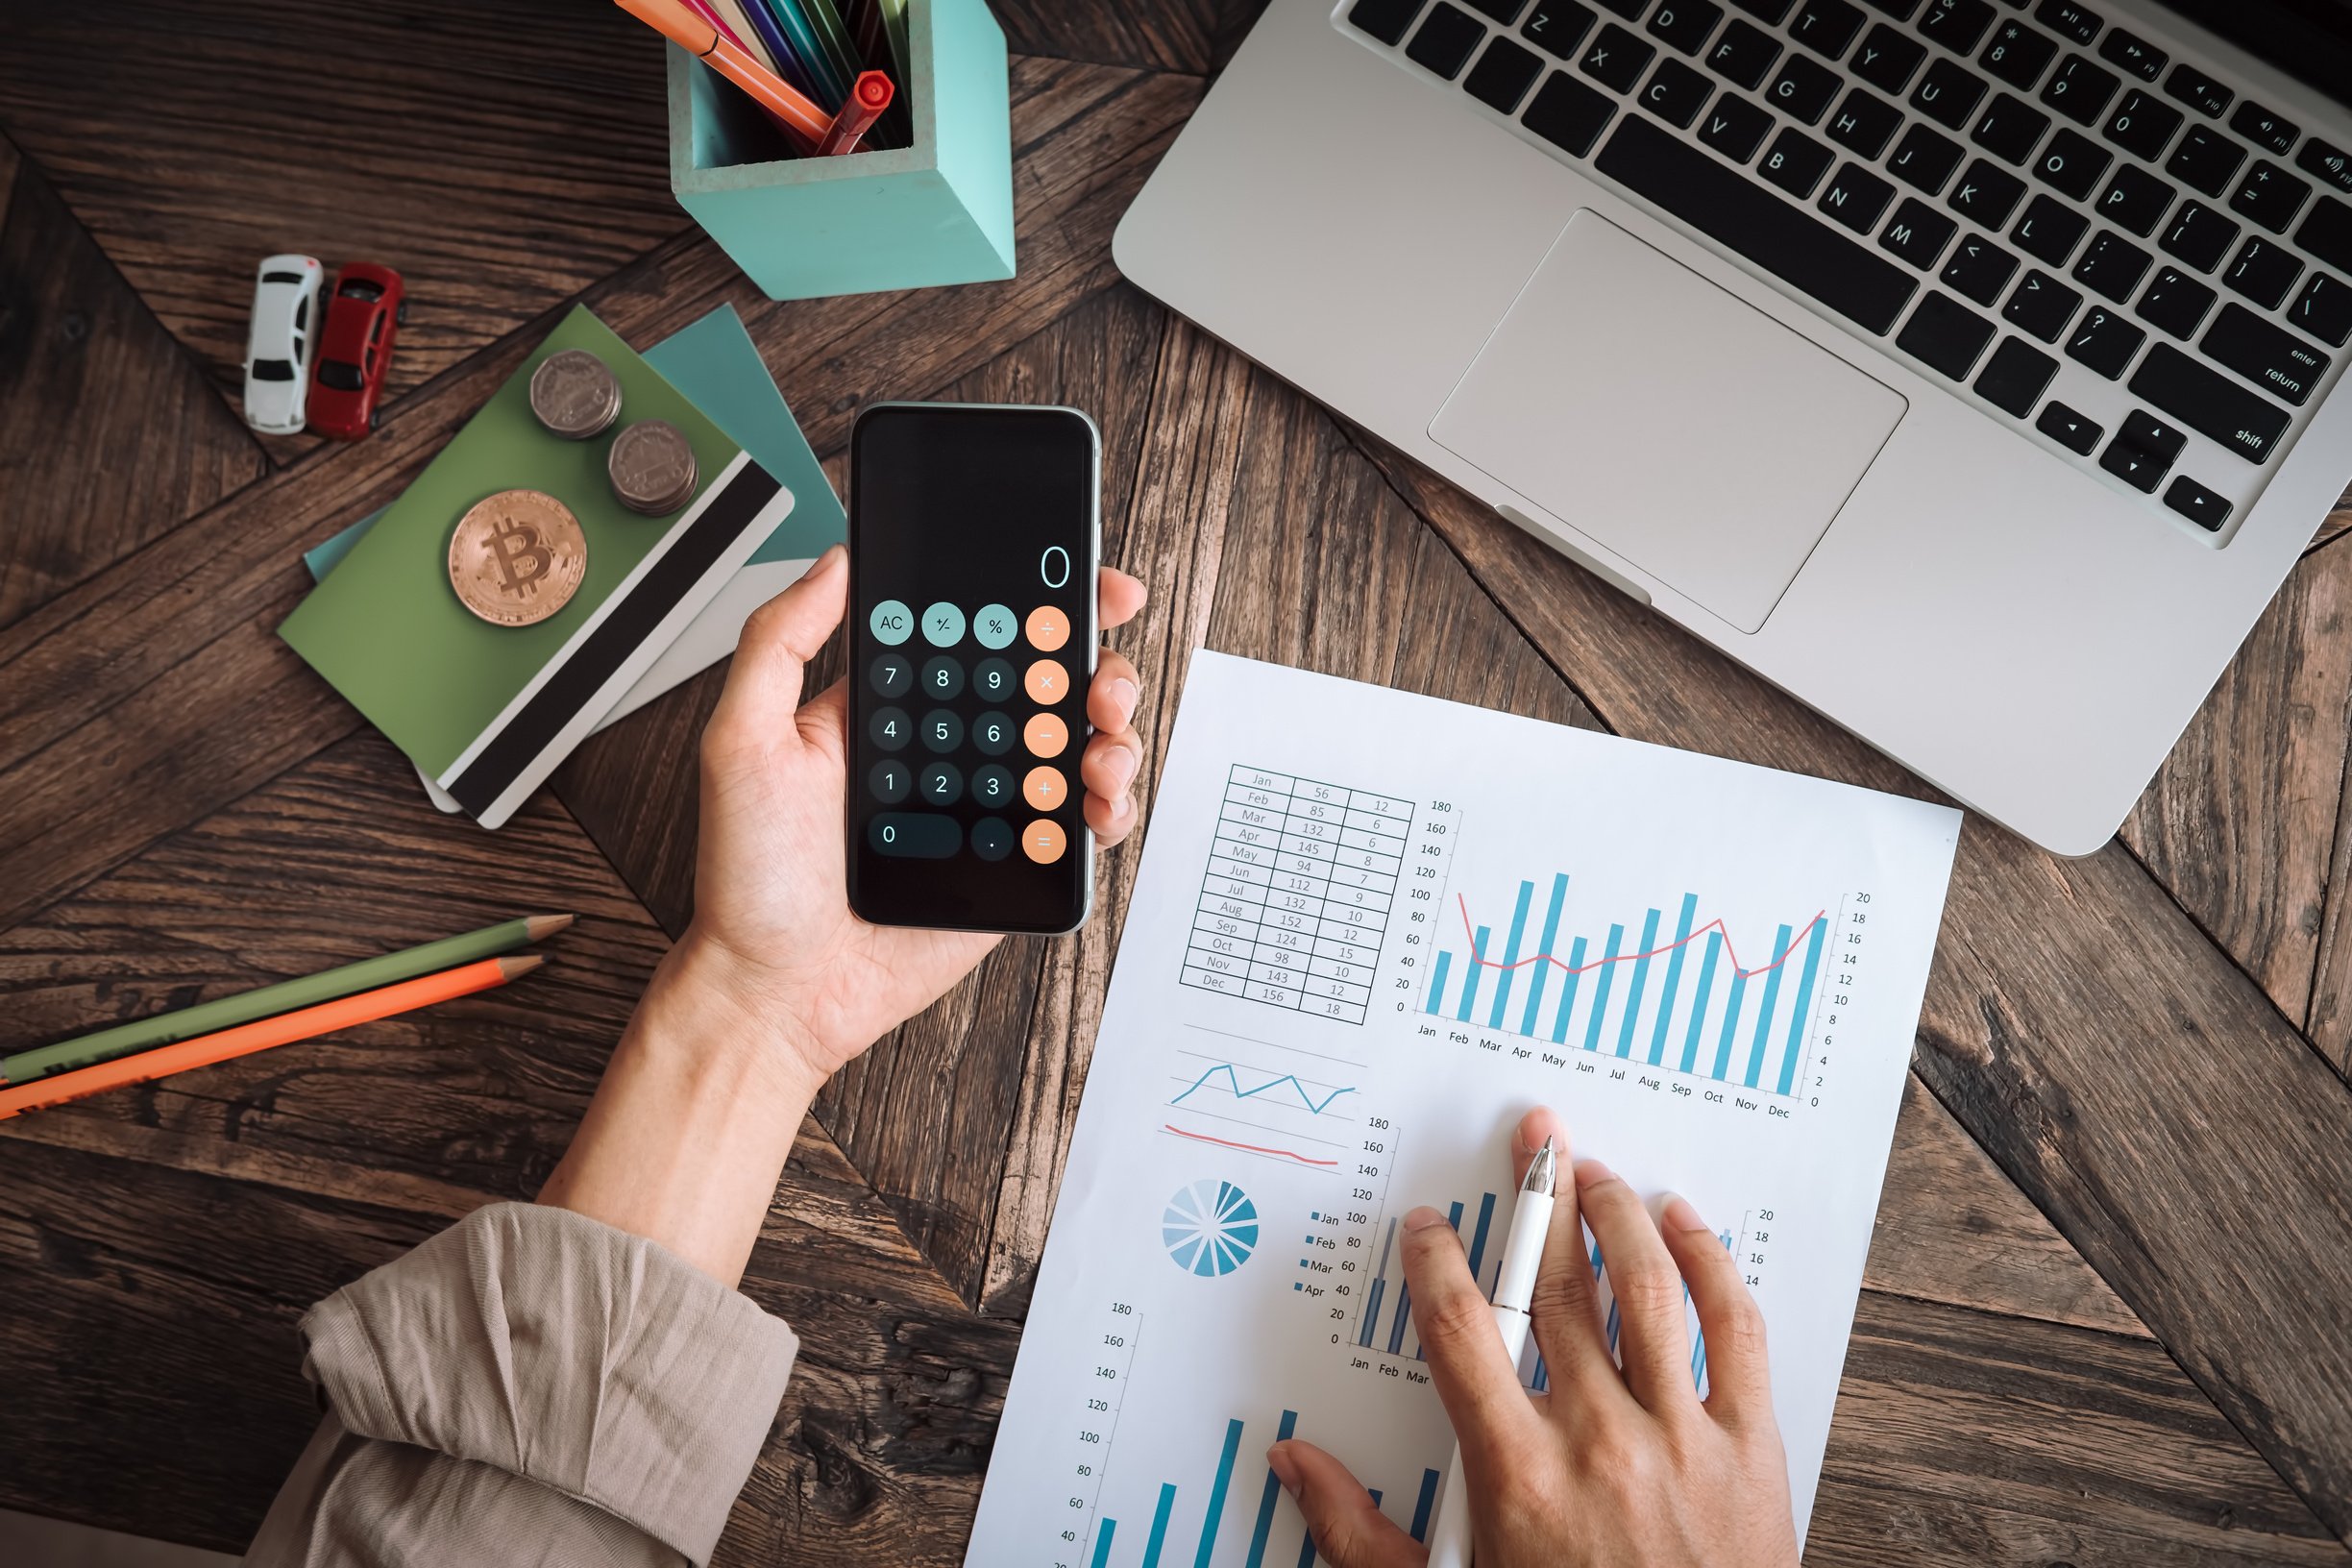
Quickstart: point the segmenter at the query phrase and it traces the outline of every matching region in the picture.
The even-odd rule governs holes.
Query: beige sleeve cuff
[[[796,1352],[796,1338],[783,1322],[654,1243],[566,1210],[505,1202],[488,1207],[317,1304],[301,1324],[309,1348],[305,1368],[349,1432],[491,1465],[597,1505],[698,1563],[706,1561],[772,1425]]]

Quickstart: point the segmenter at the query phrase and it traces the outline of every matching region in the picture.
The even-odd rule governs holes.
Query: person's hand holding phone
[[[1461,1446],[1479,1568],[1793,1568],[1798,1559],[1785,1461],[1771,1401],[1763,1320],[1731,1255],[1685,1199],[1668,1199],[1656,1222],[1632,1188],[1596,1161],[1584,1161],[1558,1192],[1531,1310],[1531,1332],[1548,1364],[1549,1392],[1531,1396],[1519,1382],[1455,1231],[1434,1209],[1417,1209],[1404,1218],[1404,1259],[1415,1321],[1435,1384]],[[1304,1512],[1322,1559],[1339,1568],[1421,1568],[1427,1552],[1384,1515],[1339,1459],[1302,1439],[1274,1444],[1267,1459]],[[1597,1238],[1618,1299],[1623,1371],[1610,1355],[1581,1226]],[[1517,1178],[1549,1136],[1566,1162],[1570,1142],[1554,1114],[1540,1109],[1524,1117],[1513,1137]],[[1694,1387],[1682,1300],[1686,1283],[1707,1347],[1708,1397]]]

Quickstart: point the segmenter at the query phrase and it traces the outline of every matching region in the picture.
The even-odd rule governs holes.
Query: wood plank
[[[2307,553],[2255,627],[2121,829],[2120,839],[2206,933],[2253,977],[2288,1019],[2300,1024],[2310,1014],[2352,713],[2352,551],[2325,548]]]
[[[46,177],[0,138],[0,298],[7,312],[0,346],[0,469],[7,474],[9,548],[0,557],[0,627],[267,471],[267,457],[206,379],[67,210]]]
[[[2116,845],[2084,860],[2057,861],[1980,820],[1965,828],[1914,1065],[1929,1087],[2334,1531],[2352,1533],[2352,1348],[2334,1328],[2352,1309],[2352,1214],[2337,1199],[2352,1186],[2352,1094],[2246,976],[2216,950],[2130,855]],[[1400,490],[1444,534],[1569,682],[1620,733],[1913,794],[1927,788],[1879,755],[1500,520],[1492,512],[1365,437]],[[2231,1237],[2226,1267],[2216,1259],[2216,1229]]]
[[[2339,501],[2336,506],[2322,522],[2315,535],[2313,549],[2348,531],[2352,531],[2352,486],[2348,486],[2344,494]]]
[[[226,396],[237,393],[255,269],[261,256],[289,249],[320,257],[331,268],[362,257],[402,270],[414,300],[392,366],[393,396],[409,392],[691,225],[670,194],[661,40],[614,8],[548,0],[515,0],[490,28],[467,0],[404,0],[395,9],[257,0],[200,12],[166,0],[121,0],[98,28],[74,12],[32,9],[12,17],[9,48],[0,54],[0,122],[57,181],[75,213]],[[277,444],[288,456],[319,443],[307,436]]]
[[[1202,75],[1211,68],[1213,37],[1219,19],[1217,0],[1156,0],[1152,4],[1107,6],[1074,4],[1069,0],[991,0],[991,9],[1006,34],[1009,47],[1014,53]]]

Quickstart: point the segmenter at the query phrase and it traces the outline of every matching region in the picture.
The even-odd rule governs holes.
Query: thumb
[[[846,551],[838,544],[828,549],[796,583],[756,610],[745,622],[722,698],[711,719],[712,729],[723,735],[755,729],[769,738],[790,733],[790,722],[800,701],[806,664],[815,657],[842,621],[847,603]]]
[[[1427,1550],[1383,1514],[1374,1500],[1340,1460],[1309,1442],[1293,1439],[1275,1444],[1268,1452],[1268,1463],[1300,1507],[1319,1555],[1335,1568],[1421,1568],[1427,1558]]]

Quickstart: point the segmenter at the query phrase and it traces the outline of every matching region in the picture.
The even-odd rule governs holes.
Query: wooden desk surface
[[[569,304],[582,300],[640,346],[732,301],[834,473],[853,410],[882,397],[1071,401],[1105,432],[1107,554],[1153,584],[1150,611],[1113,639],[1145,670],[1164,740],[1187,649],[1204,645],[1904,792],[1925,786],[1146,300],[1113,268],[1111,229],[1250,20],[1251,0],[996,0],[1012,41],[1020,276],[999,285],[775,306],[755,294],[668,196],[658,47],[616,10],[566,0],[398,0],[355,9],[280,0],[120,0],[97,10],[10,8],[0,82],[0,1048],[319,968],[530,908],[581,911],[554,968],[510,990],[0,1127],[0,1505],[236,1550],[314,1422],[291,1330],[306,1304],[484,1201],[530,1196],[559,1153],[647,972],[689,916],[695,733],[720,689],[715,671],[591,743],[503,833],[436,815],[399,757],[271,635],[306,585],[298,553],[395,494]],[[2318,537],[2117,842],[2088,860],[2056,861],[1979,820],[1966,830],[1814,1522],[1814,1563],[2344,1563],[2352,1509],[2352,796],[2351,506]],[[1116,854],[1097,919],[1074,941],[1008,943],[973,978],[843,1074],[806,1126],[746,1286],[804,1335],[800,1369],[720,1554],[728,1563],[958,1562],[1001,1401],[1135,864]],[[232,406],[254,262],[281,248],[398,265],[415,299],[382,430],[355,446],[251,435]]]

